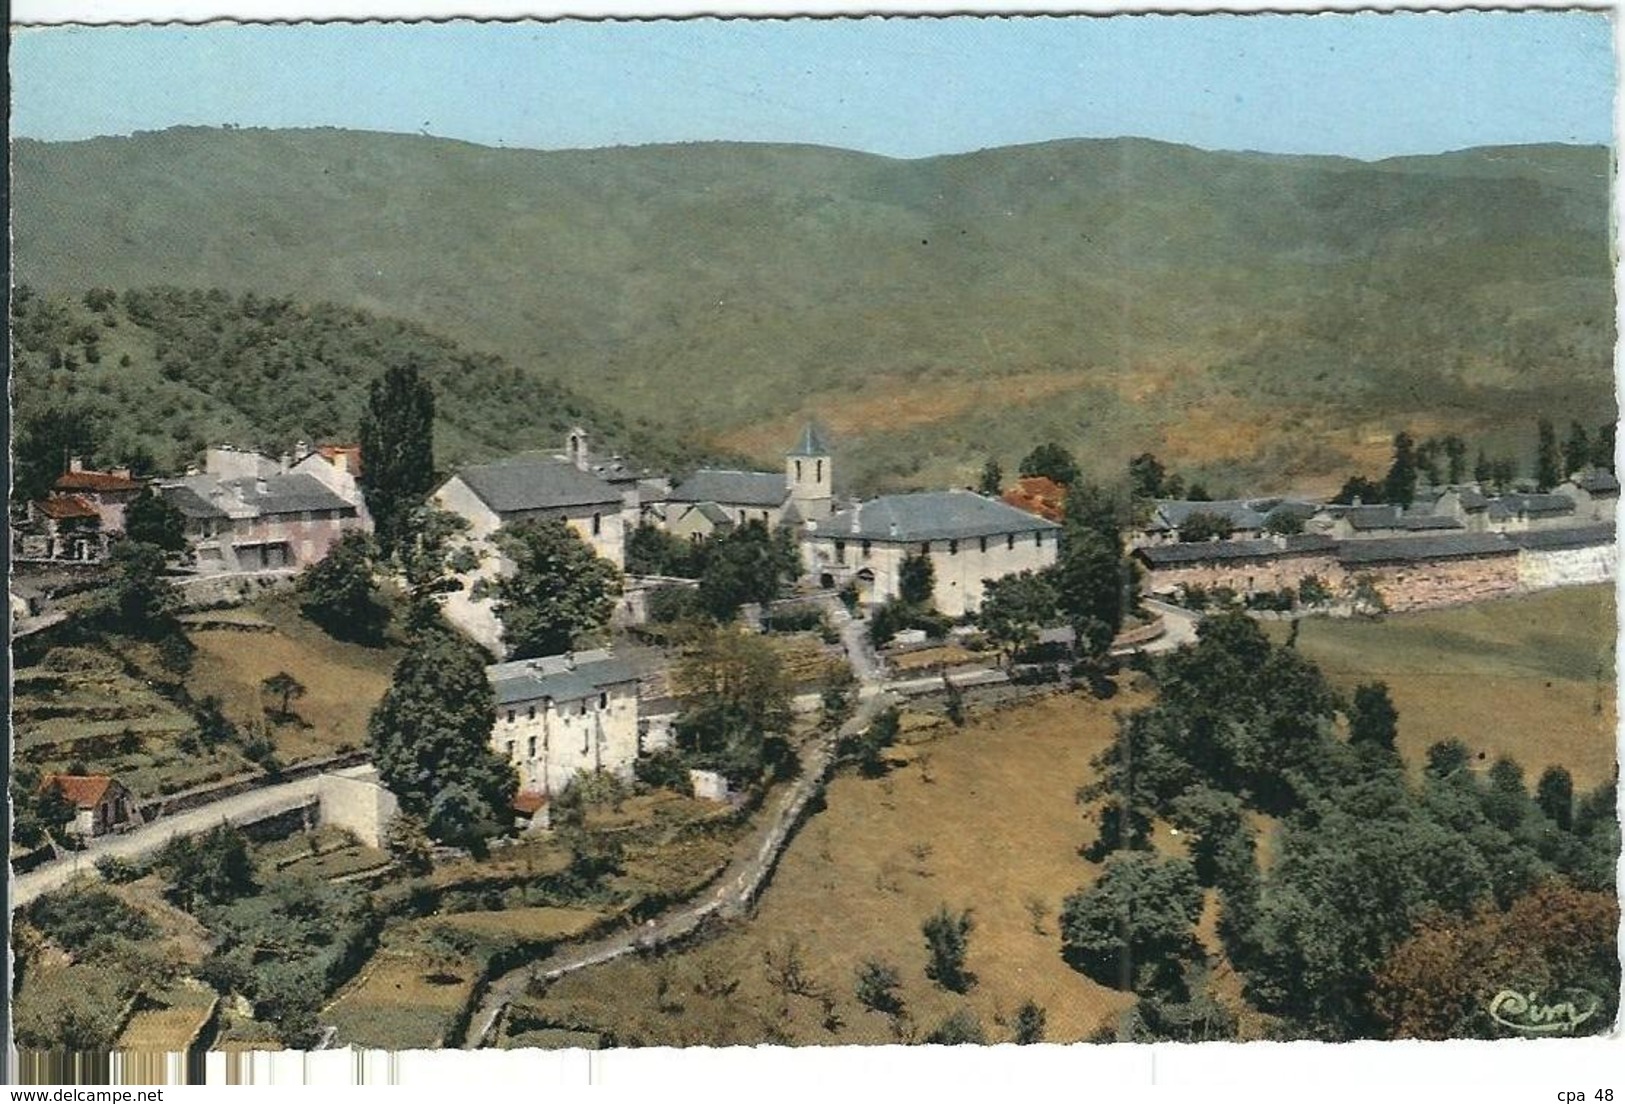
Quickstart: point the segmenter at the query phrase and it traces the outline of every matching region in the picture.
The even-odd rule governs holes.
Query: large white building
[[[630,780],[639,749],[638,676],[630,663],[599,649],[571,654],[497,664],[486,668],[497,702],[497,721],[491,737],[494,750],[512,764],[519,776],[521,792],[551,796],[562,790],[581,771],[605,771]]]
[[[1023,571],[1046,568],[1056,562],[1061,527],[1053,522],[967,490],[885,495],[836,514],[817,524],[802,549],[806,566],[825,586],[855,583],[862,603],[873,606],[899,597],[902,562],[910,555],[928,556],[934,569],[934,601],[939,612],[956,617],[979,610],[986,581]]]

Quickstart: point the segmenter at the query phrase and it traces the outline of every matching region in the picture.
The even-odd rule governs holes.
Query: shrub
[[[664,748],[640,757],[634,762],[634,775],[639,782],[651,787],[668,789],[687,794],[690,788],[689,768],[681,754],[674,749]]]
[[[927,1044],[943,1045],[986,1044],[987,1039],[980,1021],[974,1014],[965,1009],[959,1009],[941,1021],[923,1040]]]
[[[783,607],[770,611],[763,619],[763,626],[770,631],[783,632],[818,631],[826,627],[826,614],[820,607],[808,604],[799,604]]]
[[[898,1014],[904,1005],[897,992],[901,982],[899,971],[889,963],[877,958],[867,958],[856,968],[855,995],[859,1002],[869,1009],[888,1014]]]
[[[974,976],[963,968],[969,934],[975,928],[969,910],[963,911],[956,916],[950,913],[946,905],[942,906],[921,925],[930,957],[925,970],[926,976],[945,988],[957,992],[966,992],[974,982]]]

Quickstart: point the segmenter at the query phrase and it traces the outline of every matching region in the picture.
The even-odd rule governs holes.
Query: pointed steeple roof
[[[808,421],[805,426],[798,443],[787,455],[793,457],[812,457],[829,456],[831,450],[815,423]]]

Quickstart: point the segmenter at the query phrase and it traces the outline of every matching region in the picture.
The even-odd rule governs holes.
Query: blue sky
[[[1213,148],[1376,157],[1504,142],[1611,142],[1614,69],[1611,27],[1602,13],[1449,13],[1444,14],[727,21],[52,28],[16,31],[12,46],[13,134],[68,140],[178,125],[333,126],[457,137],[487,145],[562,148],[716,139],[805,142],[910,157],[1057,138],[1137,135]]]

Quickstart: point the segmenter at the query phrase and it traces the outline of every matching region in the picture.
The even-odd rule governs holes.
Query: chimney
[[[286,451],[279,455],[278,463],[279,471],[286,472],[292,467],[293,459],[292,455]]]
[[[76,455],[69,458],[68,472],[73,473],[78,473],[84,471],[84,461],[82,457]]]
[[[856,535],[860,532],[861,525],[860,521],[861,505],[854,506],[850,516],[850,530],[851,534]]]
[[[573,672],[576,668],[576,657],[573,650],[565,653],[564,659],[565,669]]]

